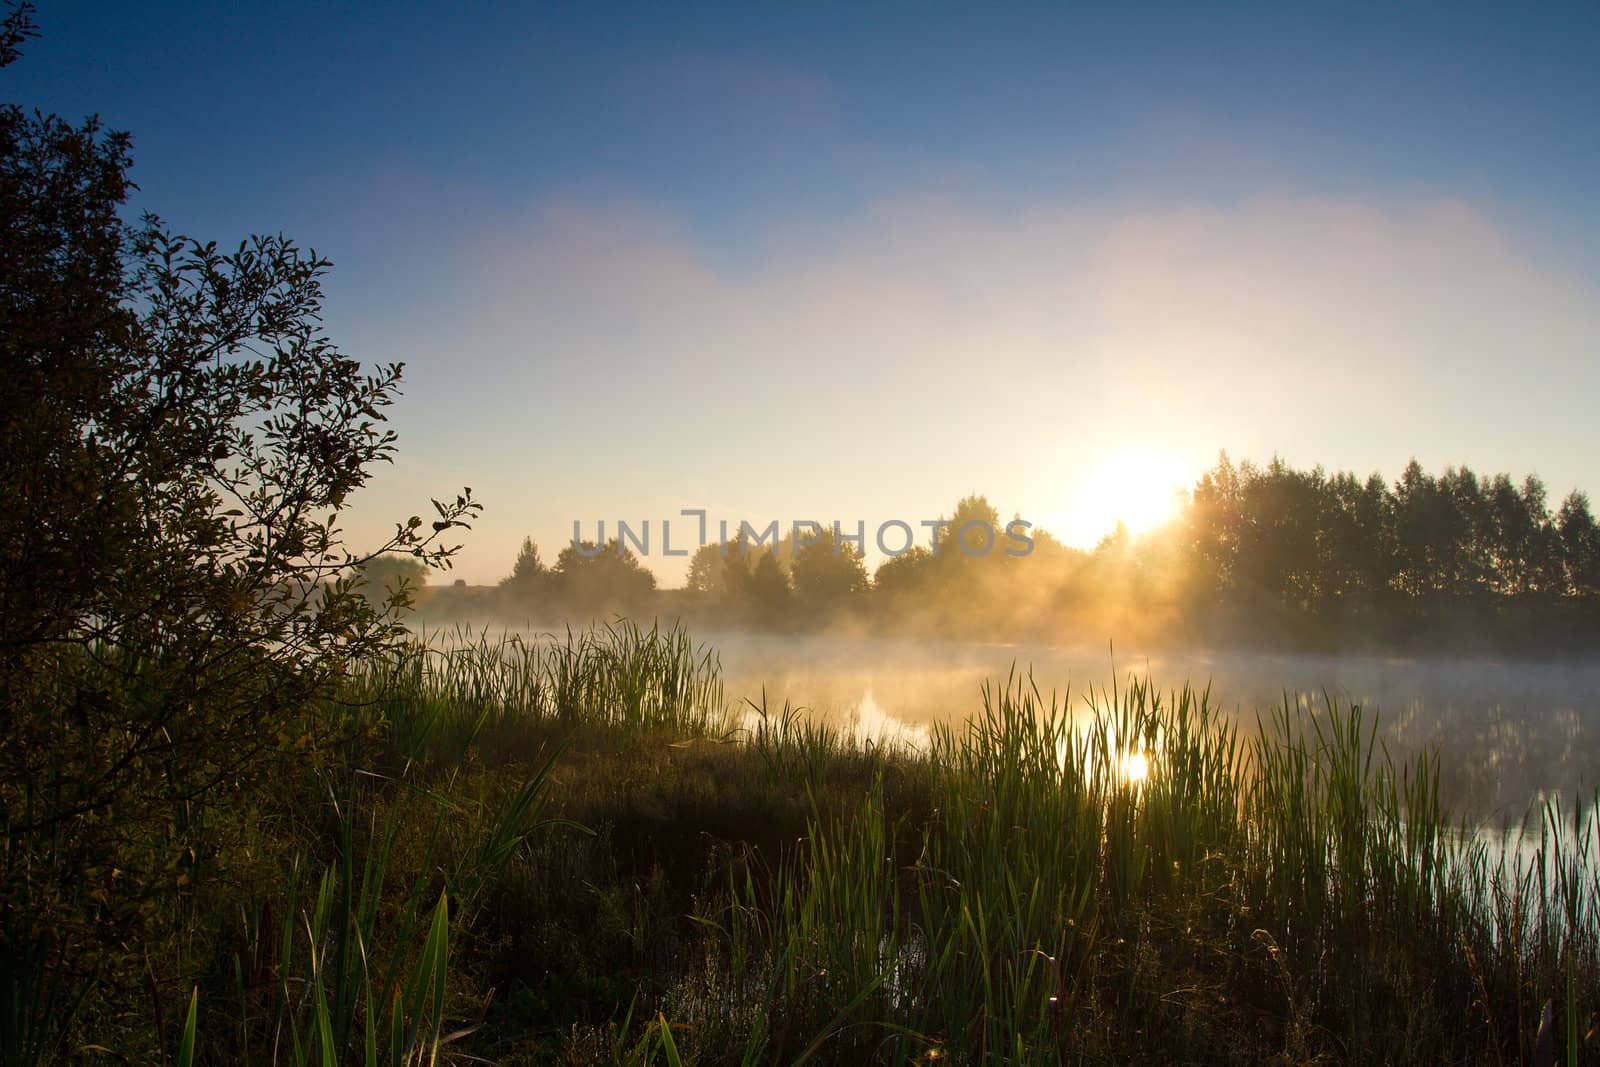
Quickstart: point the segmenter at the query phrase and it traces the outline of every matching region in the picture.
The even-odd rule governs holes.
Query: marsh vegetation
[[[341,745],[321,750],[246,816],[247,842],[197,857],[197,870],[255,877],[185,893],[159,918],[150,967],[170,981],[122,995],[167,1001],[167,1040],[177,1047],[185,990],[196,987],[200,1059],[336,1062],[440,1052],[509,1062],[1062,1061],[1315,1062],[1531,1062],[1547,1002],[1556,1049],[1591,1056],[1600,913],[1593,797],[1549,798],[1500,849],[1440,802],[1441,763],[1426,752],[1396,761],[1377,742],[1374,715],[1358,706],[1290,704],[1242,721],[1193,688],[1164,691],[1133,677],[1069,701],[1019,673],[990,680],[965,714],[929,726],[924,745],[879,743],[789,705],[725,700],[717,655],[682,632],[623,623],[535,642],[514,637],[410,645],[365,663],[324,711],[344,724]]]
[[[481,509],[469,488],[445,494],[365,548],[348,545],[340,517],[397,446],[386,423],[403,367],[364,368],[321,332],[323,259],[279,235],[228,249],[128,218],[130,139],[8,104],[0,109],[0,717],[0,1064],[841,1063],[1354,1062],[1577,1063],[1600,1055],[1600,866],[1590,727],[1600,536],[1581,493],[1552,511],[1537,480],[1408,469],[1398,484],[1220,461],[1169,526],[1078,552],[1037,531],[1033,557],[915,548],[867,575],[864,560],[835,539],[696,557],[689,588],[667,597],[620,543],[593,554],[571,545],[547,568],[531,541],[504,584],[417,593],[416,580],[448,568]],[[1570,657],[1516,704],[1516,679],[1461,662],[1425,667],[1502,712],[1377,713],[1407,668],[1342,686],[1321,660],[1263,660],[1282,696],[1243,695],[1224,659],[1188,659],[1164,689],[1158,653],[1063,671],[1062,634],[1127,648],[1460,651]],[[0,24],[0,69],[35,36],[30,6],[14,3]],[[855,656],[800,679],[792,668],[828,641]],[[1000,525],[995,507],[971,494],[950,520]],[[577,620],[548,634],[499,626],[542,614]],[[1475,748],[1517,764],[1458,773]],[[419,637],[435,619],[497,625]]]

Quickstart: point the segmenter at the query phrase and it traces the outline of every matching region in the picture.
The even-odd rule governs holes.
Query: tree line
[[[1545,484],[1534,474],[1516,482],[1506,473],[1484,478],[1463,465],[1432,475],[1413,459],[1392,485],[1378,477],[1296,470],[1277,459],[1265,467],[1231,463],[1225,455],[1198,482],[1169,535],[1188,574],[1188,601],[1205,618],[1244,634],[1282,623],[1311,638],[1375,639],[1390,645],[1571,646],[1594,643],[1600,592],[1600,533],[1586,495],[1574,490],[1553,510]],[[1252,610],[1261,613],[1255,626],[1241,616]]]
[[[617,614],[674,614],[703,624],[794,631],[844,625],[917,634],[987,639],[1120,640],[1152,643],[1423,651],[1568,651],[1600,642],[1600,532],[1586,496],[1574,490],[1554,509],[1539,477],[1480,476],[1464,465],[1429,474],[1413,459],[1393,484],[1379,476],[1297,469],[1275,457],[1269,464],[1235,463],[1225,454],[1187,490],[1171,521],[1136,538],[1120,526],[1091,551],[1073,548],[1035,527],[1029,554],[963,552],[950,542],[920,544],[869,571],[858,547],[826,530],[797,544],[792,531],[774,544],[709,543],[693,554],[683,590],[659,590],[650,570],[623,544],[566,546],[549,567],[530,538],[493,598],[504,611],[542,617]],[[982,494],[963,497],[946,518],[947,532],[977,522],[1001,530],[1000,511]]]

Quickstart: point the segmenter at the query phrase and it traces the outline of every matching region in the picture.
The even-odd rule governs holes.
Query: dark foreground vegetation
[[[482,641],[442,650],[415,645],[396,621],[408,591],[378,581],[376,558],[399,554],[442,569],[477,508],[468,491],[439,501],[367,553],[344,546],[339,513],[395,445],[382,426],[401,368],[365,372],[319,332],[321,260],[281,238],[252,239],[230,253],[120,215],[130,187],[128,138],[6,105],[0,114],[0,601],[0,1063],[840,1062],[1575,1062],[1594,1055],[1600,921],[1592,808],[1556,803],[1530,814],[1525,849],[1493,850],[1439,809],[1434,762],[1389,763],[1359,708],[1233,725],[1196,694],[1114,689],[1081,727],[1021,678],[1000,683],[921,752],[856,742],[784,705],[730,719],[714,658],[681,631],[617,624],[548,644]],[[0,22],[0,68],[15,61],[33,28],[25,5]]]
[[[678,631],[645,631],[626,623],[545,643],[477,641],[431,650],[416,645],[361,662],[318,714],[331,729],[277,769],[271,789],[208,806],[204,824],[144,899],[136,943],[77,950],[122,955],[92,986],[67,983],[49,960],[14,978],[5,1023],[11,1062],[113,1056],[133,1062],[584,1062],[1196,1062],[1580,1063],[1600,1052],[1600,896],[1592,805],[1534,809],[1504,852],[1438,807],[1436,764],[1425,756],[1397,766],[1373,748],[1373,722],[1358,708],[1272,714],[1244,726],[1220,718],[1204,693],[1130,686],[1094,695],[1094,711],[1073,723],[1062,700],[1014,676],[975,698],[970,721],[937,732],[925,752],[858,741],[793,709],[750,705],[737,723],[727,717],[715,659]],[[98,878],[81,907],[117,883]]]

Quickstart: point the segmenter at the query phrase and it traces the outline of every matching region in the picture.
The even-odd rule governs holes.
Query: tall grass
[[[870,787],[852,810],[828,815],[819,804],[804,840],[762,885],[747,875],[701,918],[722,947],[678,1004],[708,1062],[825,1056],[836,1061],[897,1061],[940,1052],[968,1062],[1046,1062],[1108,1046],[1195,1055],[1195,1040],[1213,1044],[1203,1060],[1265,1048],[1292,1061],[1512,1060],[1532,1054],[1541,1005],[1553,1001],[1562,1047],[1575,1061],[1600,984],[1600,902],[1593,803],[1564,812],[1553,801],[1539,817],[1532,862],[1516,847],[1500,850],[1451,820],[1439,803],[1437,757],[1426,753],[1398,762],[1377,743],[1374,719],[1359,707],[1304,710],[1289,702],[1244,731],[1218,713],[1207,692],[1162,693],[1144,681],[1089,696],[1086,713],[1017,676],[984,691],[981,711],[961,724],[939,727],[925,756],[932,778],[934,815],[922,826],[904,826]],[[763,722],[753,737],[766,765],[794,772],[799,788],[813,789],[839,739],[788,718]],[[1123,1024],[1145,1028],[1139,1035],[1108,1032]],[[908,837],[916,858],[896,863]],[[1270,1008],[1265,1018],[1229,1000]]]
[[[551,821],[545,815],[552,756],[491,797],[477,800],[464,790],[437,790],[420,781],[386,780],[369,772],[326,770],[325,835],[305,833],[284,874],[284,888],[266,887],[237,905],[238,946],[229,959],[232,997],[209,996],[213,1026],[199,1025],[200,1047],[233,1063],[399,1066],[439,1062],[440,1050],[476,1032],[483,1019],[449,1021],[456,1005],[447,1000],[447,977],[452,965],[451,928],[471,930],[484,892],[512,860],[528,836]],[[198,989],[179,1045],[194,1059]],[[332,859],[317,872],[319,842],[331,846]],[[214,1025],[221,1008],[228,1025]]]
[[[934,727],[924,748],[875,744],[764,695],[738,720],[725,708],[718,659],[683,630],[622,623],[541,640],[462,632],[357,665],[331,715],[348,721],[350,742],[289,782],[249,852],[279,879],[186,904],[164,1037],[181,1062],[404,1064],[491,1059],[626,1063],[917,1062],[1533,1062],[1538,1047],[1567,1064],[1597,1053],[1593,1014],[1600,997],[1600,848],[1594,803],[1550,799],[1500,841],[1454,819],[1440,801],[1438,756],[1392,757],[1366,709],[1289,701],[1249,722],[1220,712],[1209,691],[1132,681],[1073,700],[1017,674],[984,687],[975,713]],[[545,829],[566,818],[590,824],[595,835]],[[684,743],[698,736],[743,744]]]
[[[591,629],[532,638],[513,633],[459,630],[419,638],[390,656],[357,663],[347,688],[348,702],[384,724],[384,735],[399,755],[412,758],[428,753],[449,763],[482,735],[485,749],[508,743],[530,727],[592,725],[696,734],[726,732],[720,663],[714,650],[695,645],[682,625],[643,627],[629,620],[620,620]]]

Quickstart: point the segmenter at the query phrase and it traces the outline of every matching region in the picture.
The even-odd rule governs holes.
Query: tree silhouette
[[[322,280],[330,264],[280,236],[252,238],[229,252],[172,233],[154,218],[124,223],[131,142],[91,120],[76,125],[9,104],[0,107],[0,473],[0,714],[0,810],[7,862],[0,866],[0,1002],[18,1004],[41,968],[68,968],[67,987],[125,973],[118,959],[171,883],[166,863],[200,841],[204,802],[216,792],[250,795],[284,759],[305,760],[304,746],[326,742],[338,724],[322,708],[354,660],[392,650],[405,633],[394,614],[405,604],[363,595],[358,569],[393,551],[433,566],[447,566],[453,550],[437,540],[477,513],[469,490],[397,525],[394,535],[362,551],[347,546],[337,520],[347,501],[394,452],[396,438],[381,425],[402,379],[398,363],[366,370],[322,334]],[[14,7],[0,29],[0,67],[11,64],[32,32],[27,7]]]
[[[991,560],[997,561],[1006,558],[1000,543],[1001,534],[998,510],[982,494],[970,494],[959,501],[939,536],[935,554],[948,563],[957,566],[964,565],[964,561]]]
[[[751,569],[749,579],[745,584],[744,597],[748,619],[759,625],[775,628],[787,628],[796,622],[792,614],[793,594],[788,576],[783,571],[773,553],[767,553],[762,555]]]
[[[1561,516],[1550,516],[1543,482],[1531,475],[1519,485],[1503,474],[1485,480],[1466,467],[1448,467],[1436,478],[1413,459],[1390,488],[1379,477],[1295,471],[1278,459],[1262,469],[1245,462],[1235,467],[1223,453],[1214,469],[1203,474],[1171,530],[1153,536],[1177,539],[1179,551],[1166,559],[1145,541],[1127,565],[1134,580],[1120,589],[1163,589],[1153,570],[1183,560],[1173,586],[1181,589],[1186,617],[1207,619],[1209,633],[1295,641],[1366,635],[1372,642],[1440,642],[1463,636],[1537,646],[1545,639],[1566,640],[1552,612],[1556,600],[1580,595],[1590,566],[1587,500],[1569,498]],[[1105,561],[1097,558],[1096,580],[1103,593],[1109,572]],[[1505,614],[1512,601],[1527,602],[1516,614]]]
[[[929,547],[917,545],[900,555],[886,559],[876,570],[873,577],[873,588],[878,595],[885,598],[911,598],[922,592],[930,580],[933,553]]]
[[[647,606],[656,586],[655,575],[640,563],[636,555],[615,537],[600,546],[586,541],[577,546],[569,544],[562,549],[551,574],[551,585],[554,597],[570,612],[599,616],[611,612],[628,615],[641,613]]]
[[[715,542],[711,542],[700,547],[692,556],[686,582],[686,588],[700,594],[720,598],[728,587],[728,570],[724,556],[734,548]]]
[[[796,598],[804,609],[815,612],[831,613],[857,603],[865,593],[869,585],[862,557],[853,543],[839,541],[831,530],[824,530],[816,541],[801,548],[790,569]]]
[[[404,588],[413,591],[423,585],[429,572],[427,565],[413,556],[389,553],[375,557],[357,568],[366,583],[361,592],[370,599],[386,602]]]
[[[544,563],[534,540],[530,536],[524,538],[511,573],[499,584],[503,593],[521,606],[533,604],[548,595],[551,581],[551,573]]]
[[[1590,510],[1589,501],[1584,494],[1574,491],[1564,501],[1558,514],[1557,522],[1568,586],[1574,594],[1584,597],[1600,597],[1600,531]]]

